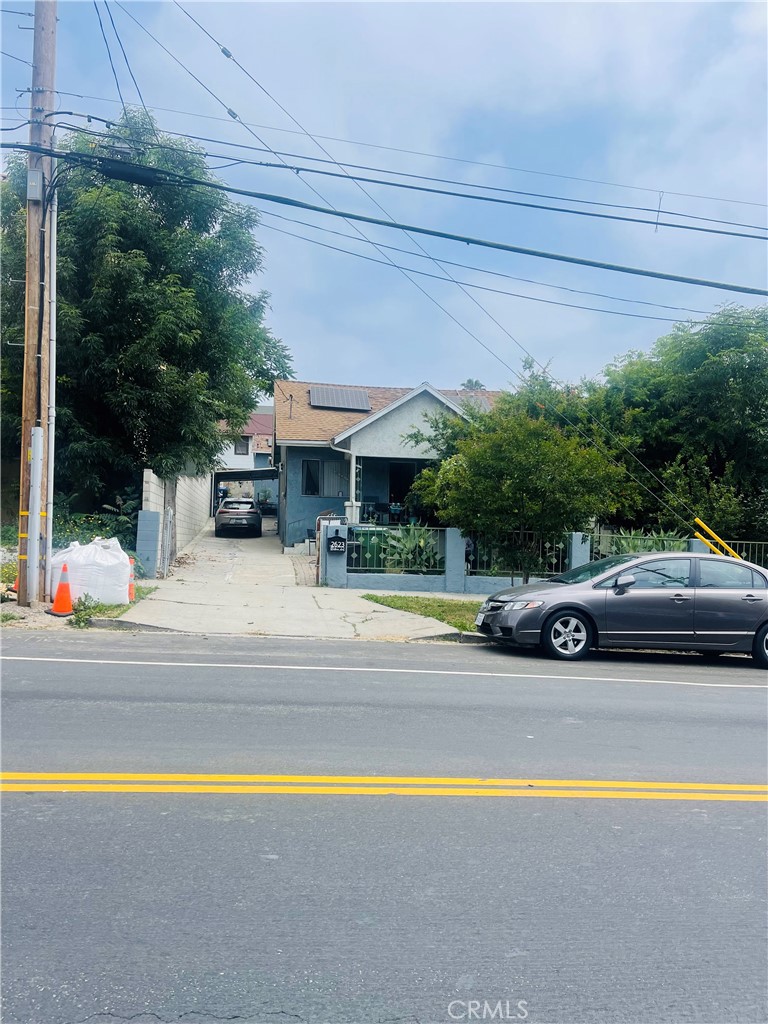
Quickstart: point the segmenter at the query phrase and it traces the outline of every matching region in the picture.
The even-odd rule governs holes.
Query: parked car
[[[576,568],[543,582],[507,588],[485,600],[475,620],[478,630],[499,643],[521,646],[541,645],[553,657],[566,660],[584,659],[592,648],[610,647],[694,650],[713,657],[728,651],[749,652],[758,666],[768,668],[768,569],[742,560],[705,552],[618,554]]]
[[[225,498],[215,513],[215,536],[219,537],[225,532],[245,532],[257,537],[262,537],[262,517],[252,498]]]

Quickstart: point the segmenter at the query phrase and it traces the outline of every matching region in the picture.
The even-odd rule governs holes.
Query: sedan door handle
[[[747,595],[740,600],[752,603],[759,602],[763,600],[761,597],[751,595]]]
[[[690,601],[692,598],[689,596],[680,594],[676,594],[671,596],[669,598],[677,603],[685,601]]]

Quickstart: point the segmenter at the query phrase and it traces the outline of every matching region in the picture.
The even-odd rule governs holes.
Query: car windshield
[[[577,567],[550,579],[548,583],[571,584],[586,582],[617,566],[637,558],[637,554],[625,554],[623,555],[615,555]]]
[[[223,503],[223,508],[228,509],[248,510],[253,508],[253,502],[250,500],[228,500]]]

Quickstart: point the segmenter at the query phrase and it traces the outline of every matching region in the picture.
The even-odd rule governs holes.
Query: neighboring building
[[[417,473],[435,458],[435,452],[426,446],[412,447],[402,437],[416,428],[425,428],[424,415],[446,410],[463,416],[462,403],[469,400],[489,409],[498,392],[439,391],[426,382],[413,389],[333,385],[286,380],[275,382],[275,435],[273,460],[279,471],[279,534],[286,547],[303,541],[321,513],[345,515],[351,523],[375,520],[381,523],[408,521],[403,504]]]
[[[215,472],[216,486],[226,486],[230,496],[249,496],[276,503],[276,479],[258,479],[272,464],[272,450],[274,426],[274,411],[272,406],[259,406],[251,415],[238,441],[227,446],[219,456],[219,465]],[[255,470],[261,470],[262,474],[256,474]]]

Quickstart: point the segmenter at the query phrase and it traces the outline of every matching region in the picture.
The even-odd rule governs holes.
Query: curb
[[[475,632],[462,632],[459,636],[459,643],[466,644],[488,644],[492,642],[486,635]]]
[[[89,628],[109,630],[116,630],[136,632],[157,632],[177,634],[184,632],[168,627],[140,624],[122,620],[118,618],[91,618]]]

